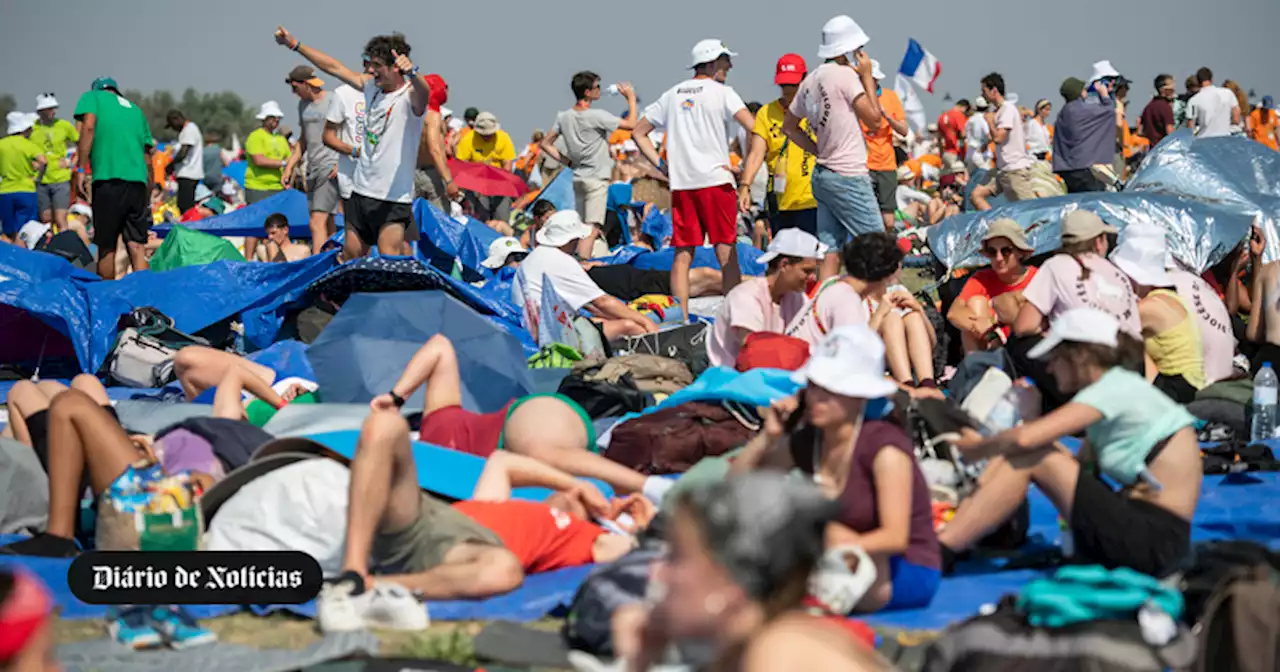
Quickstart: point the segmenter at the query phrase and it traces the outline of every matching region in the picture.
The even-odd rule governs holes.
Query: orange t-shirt
[[[1251,137],[1258,142],[1274,150],[1280,149],[1280,143],[1277,142],[1276,135],[1278,131],[1277,126],[1277,119],[1278,113],[1274,110],[1268,111],[1269,122],[1264,124],[1262,118],[1263,109],[1259,108],[1254,110],[1250,115],[1251,119]]]
[[[859,122],[866,139],[868,171],[895,171],[898,167],[893,142],[894,132],[888,123],[882,123],[875,132],[869,132],[865,124]],[[905,121],[905,111],[896,91],[882,88],[879,97],[879,103],[886,116],[898,121]]]
[[[608,139],[608,144],[611,146],[620,145],[632,138],[632,131],[618,128],[611,133]]]
[[[166,169],[172,160],[172,156],[166,152],[155,152],[152,157],[152,163],[153,179],[156,184],[163,185],[166,180]]]
[[[956,300],[962,302],[966,302],[973,297],[984,297],[991,301],[1001,295],[1009,292],[1025,290],[1037,272],[1037,267],[1029,266],[1021,280],[1013,285],[1009,285],[1000,280],[995,271],[989,268],[984,268],[973,273],[963,286]],[[1010,326],[1004,325],[999,328],[1006,338],[1011,334]]]
[[[551,507],[541,502],[512,500],[503,502],[459,501],[453,505],[455,509],[496,534],[502,541],[505,547],[518,557],[525,572],[530,574],[592,563],[593,557],[593,546],[596,539],[606,533],[603,528]]]

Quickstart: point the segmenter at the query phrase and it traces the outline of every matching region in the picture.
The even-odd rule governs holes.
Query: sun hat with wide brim
[[[1148,287],[1171,287],[1175,284],[1172,277],[1166,270],[1167,260],[1167,249],[1163,238],[1145,237],[1134,236],[1122,241],[1113,252],[1110,258],[1113,264],[1138,284]]]
[[[501,127],[496,116],[489,112],[482,112],[477,117],[475,121],[474,131],[481,136],[490,136],[499,132]]]
[[[1024,230],[1015,220],[1008,218],[1000,218],[990,223],[986,233],[982,239],[983,243],[1002,237],[1008,239],[1015,248],[1027,252],[1034,252],[1034,248],[1027,241]]]
[[[489,245],[487,257],[480,262],[483,267],[495,270],[505,265],[510,255],[529,252],[517,238],[507,236],[496,239]]]
[[[738,56],[736,52],[729,50],[722,40],[711,38],[699,41],[692,49],[690,68],[695,68],[703,64],[714,62],[722,56],[727,56],[731,58]]]
[[[872,399],[887,397],[895,393],[898,387],[885,376],[885,346],[879,335],[864,323],[837,327],[825,335],[814,348],[811,357],[803,367],[792,375],[793,381],[800,384],[813,384],[833,393],[851,398]]]
[[[284,114],[281,108],[277,102],[272,100],[266,102],[261,105],[260,109],[255,118],[259,120],[264,120],[272,117],[279,118],[283,118]]]
[[[850,17],[846,15],[839,15],[827,21],[822,30],[822,41],[818,50],[818,57],[825,59],[829,59],[852,53],[868,44],[870,39],[863,29]]]
[[[592,228],[583,222],[580,215],[574,210],[559,210],[550,216],[536,234],[535,239],[538,244],[558,248],[571,242],[585,238],[592,233]]]
[[[315,441],[304,437],[290,437],[272,440],[258,448],[251,457],[249,462],[234,470],[212,485],[201,497],[201,509],[207,526],[221,506],[242,488],[258,478],[285,466],[309,459],[326,458],[349,464],[348,459]]]

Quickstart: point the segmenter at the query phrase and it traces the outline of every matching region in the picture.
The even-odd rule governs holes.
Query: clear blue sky
[[[413,49],[411,57],[427,71],[439,72],[450,82],[450,106],[459,112],[469,105],[494,112],[519,145],[534,127],[549,127],[556,111],[572,104],[569,77],[581,68],[597,71],[608,81],[630,80],[647,101],[684,77],[690,48],[700,38],[716,37],[741,54],[729,79],[746,100],[768,101],[777,95],[772,83],[774,61],[784,52],[798,52],[814,67],[821,26],[830,16],[849,12],[873,38],[868,49],[892,78],[911,36],[942,60],[943,74],[934,96],[922,96],[932,118],[942,107],[942,94],[973,98],[982,75],[999,70],[1024,105],[1044,96],[1060,104],[1056,89],[1066,76],[1087,77],[1092,62],[1106,58],[1136,83],[1130,101],[1140,107],[1150,98],[1150,80],[1161,71],[1174,74],[1179,83],[1203,64],[1212,67],[1219,82],[1232,77],[1248,89],[1280,96],[1280,62],[1274,40],[1280,25],[1280,0],[1070,0],[1066,1],[920,0],[913,2],[655,0],[645,3],[578,0],[447,2],[436,0],[219,0],[210,3],[146,0],[60,0],[6,3],[0,37],[0,63],[7,64],[0,91],[17,95],[21,108],[32,110],[37,92],[56,91],[68,117],[77,98],[97,75],[113,75],[123,88],[238,92],[252,107],[273,98],[290,111],[293,100],[282,79],[300,59],[271,40],[274,27],[281,22],[304,41],[358,68],[362,44],[376,33],[403,31]],[[625,107],[621,98],[603,100],[616,113]]]

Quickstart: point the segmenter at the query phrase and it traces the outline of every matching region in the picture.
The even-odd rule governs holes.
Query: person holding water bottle
[[[1142,343],[1124,331],[1118,318],[1100,309],[1084,307],[1059,313],[1043,340],[1028,355],[1045,359],[1061,390],[1074,395],[1068,403],[1042,417],[985,438],[969,436],[954,443],[967,460],[992,459],[976,491],[961,504],[955,516],[939,534],[946,567],[953,564],[957,554],[977,542],[1016,511],[1033,481],[1052,501],[1067,525],[1077,558],[1111,568],[1124,566],[1159,578],[1170,572],[1190,548],[1190,530],[1200,491],[1203,468],[1192,415],[1124,363],[1142,350]],[[1076,458],[1055,441],[1083,432],[1087,435]],[[1122,485],[1118,491],[1105,484],[1099,473]]]

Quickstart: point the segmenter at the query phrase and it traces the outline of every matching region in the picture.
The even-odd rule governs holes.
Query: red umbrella
[[[449,167],[455,182],[459,188],[487,196],[502,196],[518,198],[528,192],[528,185],[518,176],[486,164],[449,159]]]

